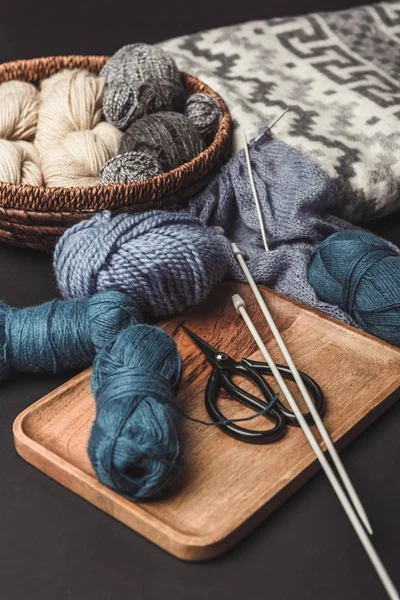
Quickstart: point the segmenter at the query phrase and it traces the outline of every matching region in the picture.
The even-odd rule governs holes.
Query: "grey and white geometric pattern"
[[[344,11],[250,22],[186,36],[161,43],[162,47],[174,56],[180,68],[199,77],[220,93],[227,103],[235,123],[235,150],[241,147],[240,126],[251,136],[255,135],[287,106],[292,109],[279,124],[274,134],[318,163],[334,179],[338,191],[340,215],[354,222],[364,221],[388,214],[400,208],[400,0],[355,8]]]

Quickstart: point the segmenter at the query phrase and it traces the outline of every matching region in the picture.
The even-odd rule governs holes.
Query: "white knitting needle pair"
[[[282,377],[257,330],[248,314],[244,300],[237,294],[232,297],[233,304],[247,326],[269,367],[314,452],[357,534],[391,600],[399,600],[399,596],[395,587],[363,527],[361,521],[367,531],[372,535],[372,529],[364,509],[318,412],[306,388],[268,308],[244,260],[244,253],[238,248],[236,244],[232,244],[232,250],[253,293],[271,331],[282,353],[318,429],[341,479],[343,485],[352,501],[350,502],[337,477],[305,419],[297,403]],[[244,134],[244,147],[248,169],[250,182],[257,210],[264,245],[267,252],[269,251],[266,234],[259,201],[254,181],[246,136]],[[288,110],[288,109],[269,126],[270,129]]]

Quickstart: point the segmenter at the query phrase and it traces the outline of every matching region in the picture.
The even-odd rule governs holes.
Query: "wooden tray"
[[[30,407],[18,416],[14,424],[15,446],[20,455],[40,470],[177,557],[188,560],[203,560],[219,555],[239,540],[294,492],[317,471],[316,460],[301,431],[293,426],[281,441],[267,446],[248,445],[228,437],[214,427],[205,427],[182,418],[181,426],[186,466],[179,482],[169,496],[158,502],[135,504],[117,495],[96,480],[87,455],[86,448],[94,413],[94,403],[90,390],[90,370],[87,370]],[[317,380],[325,393],[328,407],[325,424],[340,447],[352,439],[399,397],[400,373],[400,350],[264,288],[263,292],[285,340],[299,368]],[[174,336],[185,363],[184,377],[178,401],[190,415],[208,420],[203,401],[204,388],[210,370],[202,355],[179,327],[183,322],[208,341],[238,359],[243,357],[261,358],[245,326],[232,307],[231,296],[235,291],[242,294],[275,359],[279,362],[280,357],[248,287],[244,285],[227,284],[220,288],[201,307],[160,325]],[[249,412],[235,403],[221,399],[228,416],[245,416]],[[265,426],[265,419],[254,419],[254,427]]]

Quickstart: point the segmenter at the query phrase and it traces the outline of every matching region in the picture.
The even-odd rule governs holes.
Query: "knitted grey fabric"
[[[145,149],[156,157],[165,172],[169,171],[182,164],[189,161],[205,149],[204,140],[190,120],[180,113],[168,112],[161,112],[156,114],[145,116],[132,124],[123,135],[120,142],[119,153],[123,153]]]
[[[216,99],[209,94],[201,93],[196,93],[189,97],[185,105],[184,114],[193,122],[197,129],[202,135],[207,143],[211,142],[215,136],[223,113],[221,108]]]
[[[248,256],[248,266],[256,281],[269,286],[286,295],[348,323],[355,324],[342,310],[319,300],[308,282],[307,271],[311,253],[318,243],[334,232],[354,228],[349,224],[333,215],[337,203],[335,187],[329,177],[315,164],[284,143],[264,134],[259,141],[251,145],[250,151],[254,177],[266,229],[270,252],[266,252],[263,246],[255,205],[250,186],[244,151],[242,150],[223,167],[220,173],[189,205],[189,213],[199,217],[203,224],[222,227],[228,239],[237,243]],[[226,241],[225,248],[228,258],[227,278],[239,281],[246,281]]]
[[[400,208],[400,55],[400,0],[334,12],[256,21],[189,35],[162,43],[162,47],[173,55],[181,69],[189,72],[208,84],[224,98],[236,124],[244,127],[249,137],[258,131],[260,124],[267,125],[288,105],[292,108],[273,133],[313,160],[332,177],[337,187],[341,215],[355,222],[371,219],[390,213]],[[235,127],[235,148],[241,147],[243,137]]]
[[[155,155],[144,148],[139,151],[128,152],[111,158],[102,168],[100,174],[100,184],[105,185],[112,183],[129,183],[137,181],[143,181],[162,173],[163,169],[160,163]]]
[[[106,120],[122,130],[126,129],[129,124],[145,115],[161,111],[176,111],[183,112],[185,102],[187,95],[183,85],[181,74],[172,58],[159,48],[146,44],[133,44],[124,47],[119,50],[106,62],[100,74],[107,81],[108,87],[103,98],[103,110]]]

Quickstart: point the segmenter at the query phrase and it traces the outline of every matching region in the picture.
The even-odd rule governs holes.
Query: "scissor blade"
[[[219,351],[213,347],[184,325],[182,323],[181,327],[185,332],[199,348],[203,353],[207,356],[213,357]]]

